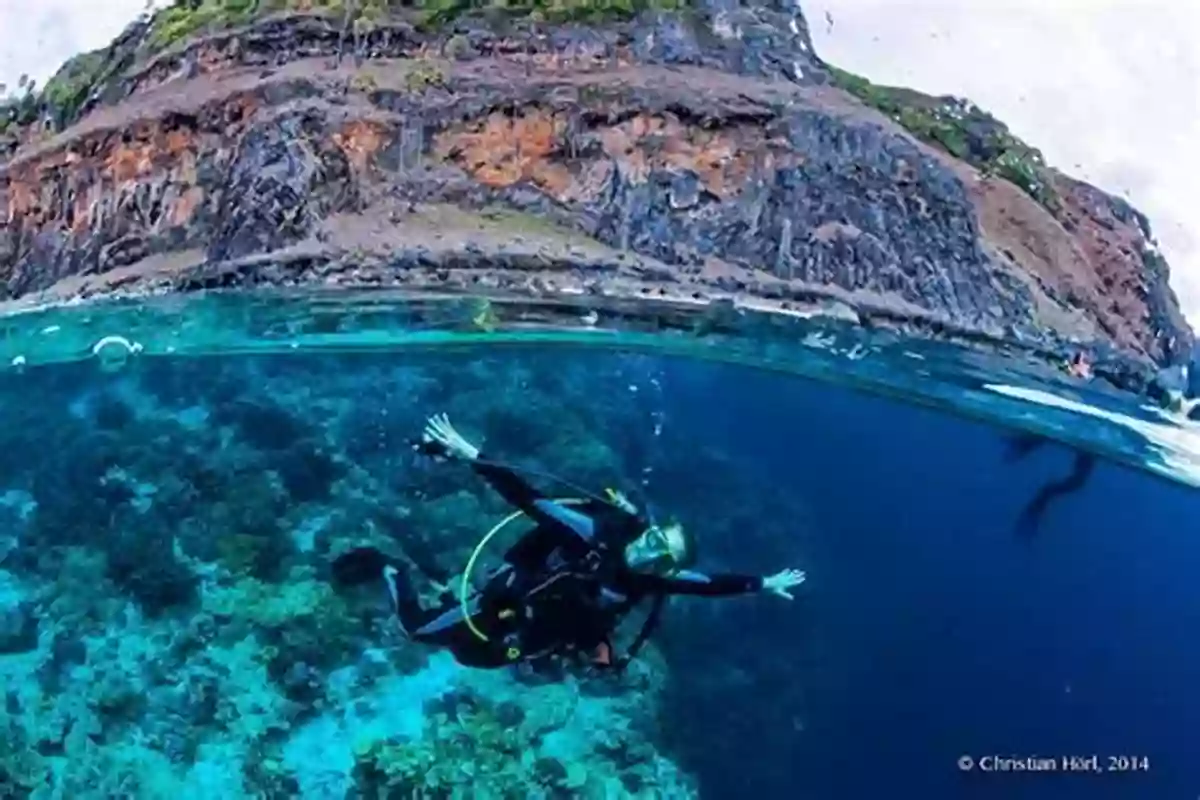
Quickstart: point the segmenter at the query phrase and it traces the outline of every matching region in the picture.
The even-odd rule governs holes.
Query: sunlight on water
[[[1167,477],[1200,486],[1200,424],[1172,416],[1154,407],[1144,406],[1141,410],[1159,416],[1161,420],[1157,422],[1083,403],[1036,388],[996,384],[985,386],[991,391],[1049,408],[1065,410],[1086,418],[1102,420],[1135,432],[1141,436],[1158,455],[1158,459],[1146,459],[1144,466]]]
[[[845,385],[1050,436],[1184,483],[1197,484],[1195,448],[1188,430],[1147,420],[1135,400],[1119,393],[1096,393],[1037,363],[987,355],[968,347],[904,337],[885,330],[868,331],[845,319],[841,307],[804,314],[778,315],[717,306],[709,307],[585,297],[541,301],[457,296],[417,295],[379,291],[358,293],[306,291],[294,293],[216,293],[35,309],[0,319],[0,363],[14,373],[51,363],[94,359],[102,369],[118,369],[138,358],[255,353],[342,352],[513,347],[553,349],[593,348],[732,363]],[[994,391],[992,385],[1018,387],[1011,391]]]

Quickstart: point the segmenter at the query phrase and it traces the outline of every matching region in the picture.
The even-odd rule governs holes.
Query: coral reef
[[[398,635],[378,590],[340,595],[325,580],[329,556],[344,548],[371,542],[427,570],[431,563],[454,575],[481,534],[507,509],[468,469],[420,461],[406,444],[428,412],[444,410],[501,456],[587,482],[633,488],[648,453],[633,444],[659,430],[646,401],[657,374],[638,356],[440,356],[426,358],[377,355],[147,361],[113,374],[82,364],[35,370],[0,385],[0,453],[24,453],[19,460],[0,459],[0,733],[0,793],[7,797],[67,798],[356,797],[690,797],[696,784],[658,745],[658,710],[669,668],[653,644],[623,676],[471,671]],[[745,491],[733,466],[700,454],[685,466],[660,465],[664,479],[680,485],[662,495],[720,537],[745,521],[718,496],[689,498],[690,467],[702,462],[731,491]],[[306,468],[304,480],[291,484],[285,475],[308,452],[339,468]]]
[[[11,303],[242,286],[389,286],[542,297],[581,292],[691,304],[723,301],[786,312],[844,301],[862,322],[1000,348],[1018,346],[1060,360],[1083,348],[1115,379],[1137,388],[1161,365],[1185,359],[1192,342],[1145,218],[1121,201],[1059,173],[991,116],[964,100],[877,86],[825,63],[813,50],[804,16],[794,3],[624,1],[499,3],[305,0],[181,2],[134,23],[112,46],[69,63],[43,90],[30,90],[0,116],[14,121],[0,138],[0,275]],[[336,467],[311,451],[295,482]]]
[[[368,717],[352,717],[342,710],[315,719],[293,736],[284,763],[303,764],[309,752],[323,753],[320,771],[309,766],[302,769],[300,787],[305,794],[319,795],[316,785],[341,791],[351,784],[368,796],[394,796],[527,798],[563,796],[590,797],[695,797],[690,780],[651,746],[646,729],[652,722],[644,704],[655,699],[656,688],[636,676],[606,695],[585,694],[574,681],[528,686],[507,673],[467,672],[454,667],[448,656],[439,653],[418,674],[377,684],[370,697]],[[424,702],[414,718],[413,704]]]

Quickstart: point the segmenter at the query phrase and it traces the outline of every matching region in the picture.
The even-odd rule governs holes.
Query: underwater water
[[[0,392],[0,789],[2,797],[803,797],[1180,797],[1200,792],[1194,737],[1200,710],[1194,522],[1200,509],[1193,434],[1115,395],[1063,385],[1023,367],[810,320],[768,335],[746,323],[737,337],[725,322],[617,326],[618,310],[570,331],[525,309],[514,315],[460,302],[440,309],[288,301],[262,308],[217,298],[153,306],[58,310],[9,322]],[[795,597],[671,598],[660,631],[624,675],[531,675],[519,669],[471,670],[401,635],[380,591],[336,592],[329,583],[329,560],[349,547],[372,544],[422,568],[426,597],[457,577],[484,533],[511,510],[468,468],[418,456],[410,445],[431,413],[444,413],[494,457],[591,488],[614,487],[680,521],[699,538],[702,569],[763,574],[794,566],[809,574]],[[1091,471],[1032,523],[1021,514],[1040,490],[1070,474],[1084,460]],[[1001,772],[987,757],[1054,759],[1055,771]],[[1061,758],[1098,756],[1099,772],[1067,772]]]

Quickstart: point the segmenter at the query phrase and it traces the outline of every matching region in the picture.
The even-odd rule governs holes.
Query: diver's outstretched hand
[[[447,456],[464,460],[472,461],[478,458],[480,452],[478,448],[461,436],[450,423],[445,414],[438,414],[429,418],[423,431],[423,441],[427,443],[435,443],[443,447]]]
[[[786,569],[763,579],[763,590],[777,595],[789,601],[795,598],[788,590],[805,582],[806,578],[805,572],[793,569]]]

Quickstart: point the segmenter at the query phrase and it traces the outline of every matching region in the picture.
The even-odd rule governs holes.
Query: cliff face
[[[46,88],[69,100],[37,105],[0,137],[0,284],[10,300],[256,284],[374,284],[530,293],[579,291],[703,300],[730,297],[748,305],[790,309],[832,296],[853,306],[862,318],[911,322],[931,330],[979,332],[1052,350],[1069,340],[1143,361],[1184,358],[1193,344],[1143,217],[1123,202],[1054,171],[986,114],[957,102],[877,87],[828,67],[815,55],[799,8],[754,8],[713,0],[702,8],[577,24],[475,14],[431,22],[410,12],[326,15],[317,10],[244,17],[233,30],[178,38],[180,14],[134,25],[111,48],[74,67],[72,85]],[[169,21],[179,42],[155,55]]]

